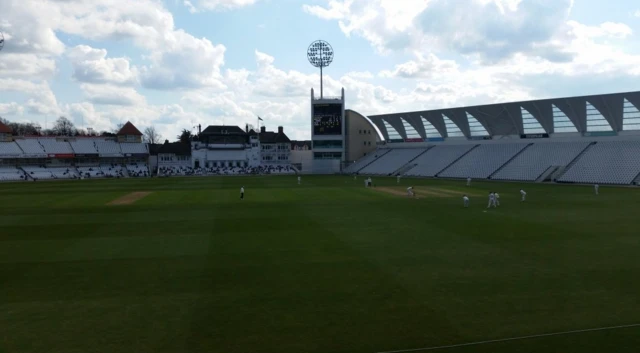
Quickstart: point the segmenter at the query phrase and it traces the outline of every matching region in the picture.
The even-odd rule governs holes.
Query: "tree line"
[[[89,137],[93,136],[98,137],[114,137],[118,131],[122,128],[123,124],[117,124],[114,130],[108,131],[104,130],[99,132],[91,128],[84,129],[75,127],[72,121],[61,115],[54,123],[50,129],[43,129],[39,124],[27,122],[26,123],[18,122],[12,122],[0,117],[0,122],[10,127],[14,136],[72,136]],[[160,143],[162,137],[154,127],[147,127],[143,133],[145,141],[153,144]],[[178,140],[182,141],[179,135]]]

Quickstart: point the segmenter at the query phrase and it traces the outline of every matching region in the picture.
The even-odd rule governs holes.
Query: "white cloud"
[[[107,58],[107,51],[104,49],[97,49],[84,45],[78,45],[68,51],[67,56],[70,60],[74,71],[73,76],[78,82],[95,83],[107,83],[123,85],[134,85],[138,80],[138,70],[131,66],[127,58]]]
[[[84,93],[87,100],[92,103],[97,104],[133,106],[145,104],[145,98],[141,95],[132,87],[121,87],[112,85],[108,85],[100,84],[102,85],[87,84],[85,83],[80,86]]]
[[[0,74],[5,77],[36,79],[47,79],[52,77],[56,71],[56,64],[54,59],[48,56],[23,53],[3,53],[0,62]]]
[[[417,52],[416,59],[396,66],[393,70],[384,70],[380,72],[380,76],[388,78],[396,77],[405,78],[426,78],[454,74],[458,74],[458,66],[456,62],[451,60],[442,60],[432,54],[427,55],[426,57]]]
[[[19,104],[15,102],[10,102],[12,103],[0,103],[0,116],[7,115],[22,115],[24,112],[24,107],[23,107]]]
[[[184,5],[189,8],[190,12],[194,13],[201,10],[218,11],[224,11],[236,9],[248,6],[255,4],[259,0],[195,0],[191,1],[187,0],[184,0]]]

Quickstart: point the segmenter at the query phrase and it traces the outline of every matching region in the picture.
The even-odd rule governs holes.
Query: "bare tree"
[[[155,128],[151,126],[152,127],[147,127],[144,131],[145,142],[152,144],[160,143],[160,142],[162,138]]]
[[[119,123],[118,123],[113,131],[114,134],[116,134],[121,130],[124,125],[125,124]]]
[[[194,137],[191,131],[186,129],[183,129],[180,135],[177,136],[178,141],[184,143],[190,143]]]
[[[72,136],[75,134],[76,130],[73,123],[70,120],[63,116],[60,116],[56,121],[52,129],[53,131],[56,135],[67,136]]]

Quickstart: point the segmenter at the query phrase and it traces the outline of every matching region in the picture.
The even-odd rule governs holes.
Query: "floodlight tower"
[[[307,56],[310,63],[314,66],[320,68],[320,77],[321,81],[320,90],[320,98],[323,99],[323,68],[328,67],[331,63],[333,59],[334,55],[333,49],[329,43],[323,40],[317,40],[312,43],[308,48],[307,52]]]

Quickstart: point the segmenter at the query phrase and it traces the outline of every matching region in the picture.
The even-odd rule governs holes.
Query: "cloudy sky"
[[[335,51],[334,63],[325,71],[325,94],[338,95],[341,87],[346,89],[347,107],[366,115],[528,99],[638,90],[640,86],[640,3],[622,0],[381,0],[0,0],[0,29],[7,43],[0,53],[0,116],[12,121],[39,122],[43,127],[64,114],[79,126],[103,130],[129,119],[140,128],[155,126],[165,138],[175,138],[179,130],[197,125],[254,123],[259,114],[270,130],[281,124],[293,139],[309,138],[309,89],[319,87],[319,72],[308,63],[305,50],[314,39],[330,41]]]

